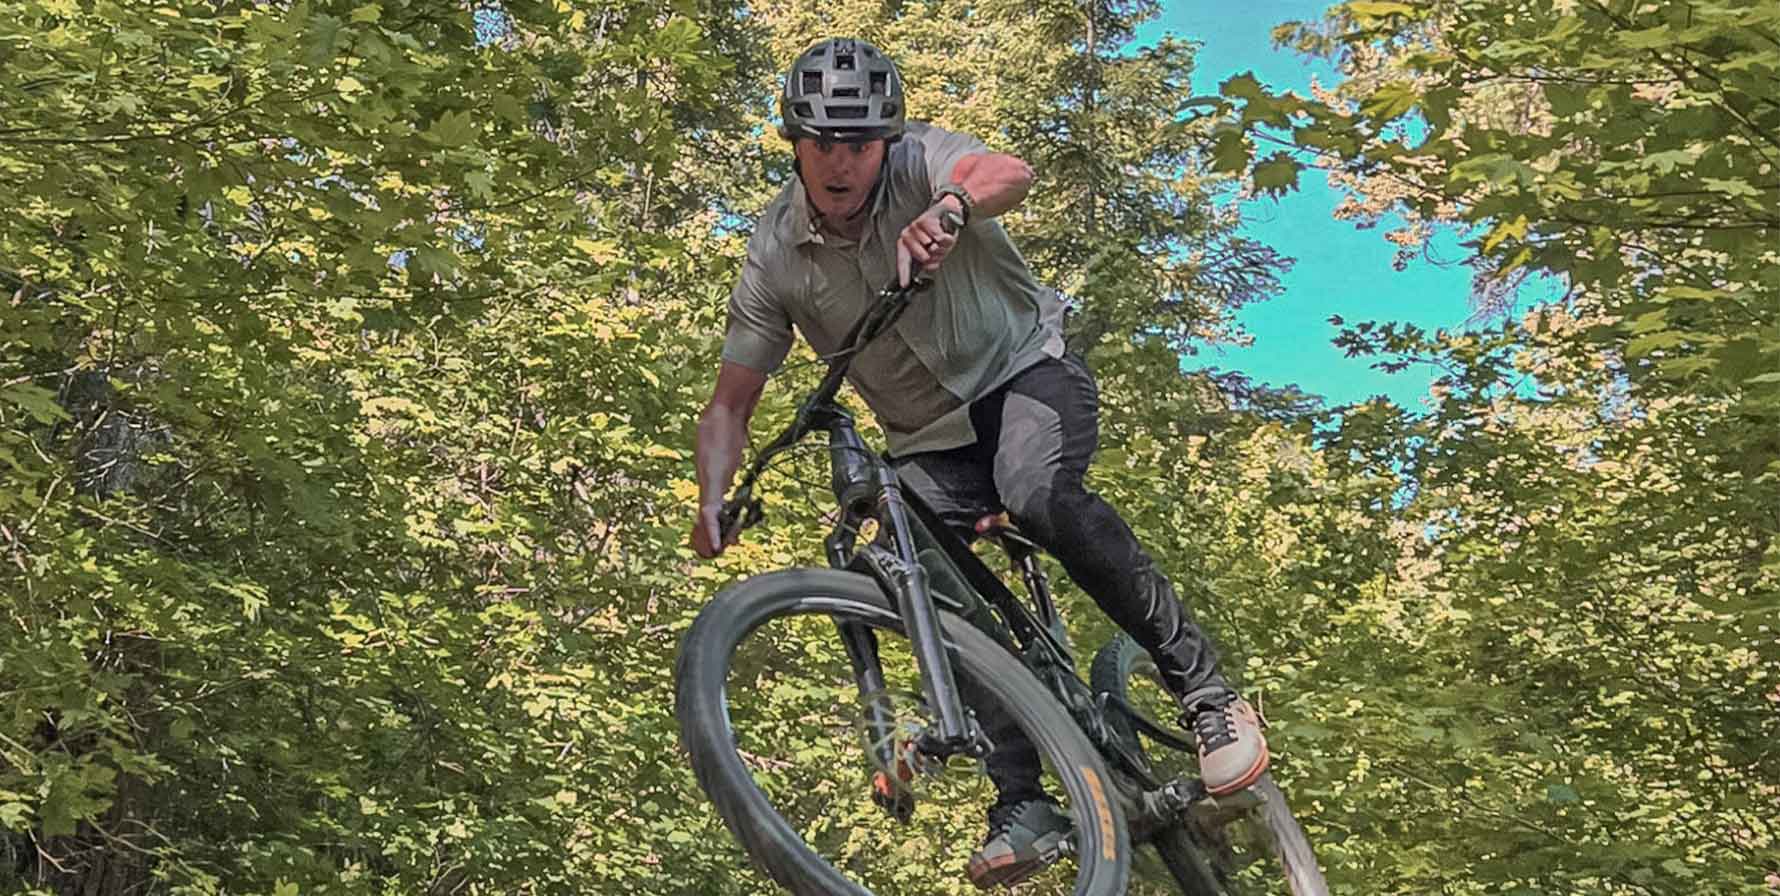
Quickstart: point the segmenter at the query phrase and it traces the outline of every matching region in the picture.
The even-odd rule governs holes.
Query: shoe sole
[[[1214,797],[1223,797],[1239,792],[1253,785],[1270,765],[1270,753],[1264,746],[1261,754],[1253,765],[1233,782],[1218,788],[1207,787],[1207,792]]]
[[[1002,857],[998,860],[980,861],[973,857],[969,864],[968,875],[972,883],[980,889],[989,889],[998,886],[1014,886],[1028,879],[1061,858],[1061,848],[1067,833],[1053,833],[1036,840],[1033,847],[1039,853],[1036,857],[1023,860],[1011,855]]]

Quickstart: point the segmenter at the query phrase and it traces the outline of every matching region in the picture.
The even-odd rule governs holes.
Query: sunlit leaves
[[[681,539],[676,527],[638,521],[679,511],[663,484],[686,466],[668,408],[690,406],[693,372],[662,347],[699,336],[647,302],[671,280],[674,314],[699,315],[686,300],[711,287],[676,229],[704,206],[640,175],[671,167],[686,150],[680,127],[719,131],[736,120],[707,90],[747,45],[661,5],[637,4],[600,13],[597,44],[548,9],[509,9],[502,48],[481,44],[470,11],[388,2],[143,10],[104,4],[27,5],[9,36],[0,165],[12,189],[0,254],[0,580],[11,614],[0,660],[8,671],[0,807],[10,844],[33,842],[32,880],[62,890],[163,885],[177,892],[323,890],[370,878],[401,892],[465,885],[444,867],[475,867],[479,886],[584,892],[644,866],[647,849],[616,834],[588,837],[578,821],[610,780],[637,781],[639,756],[673,755],[671,727],[654,715],[619,761],[593,745],[594,731],[646,715],[642,705],[597,704],[594,696],[657,688],[672,630],[615,640],[670,578]],[[590,279],[572,244],[626,222]],[[588,646],[632,652],[630,661],[595,666]],[[144,858],[128,866],[98,860],[109,849]],[[592,85],[574,80],[588,70],[624,76]],[[676,822],[709,842],[709,819]],[[595,412],[626,424],[583,428]]]

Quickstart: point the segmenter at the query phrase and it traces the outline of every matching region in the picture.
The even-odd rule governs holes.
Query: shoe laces
[[[1228,710],[1235,701],[1234,694],[1200,703],[1193,714],[1191,727],[1205,753],[1209,753],[1236,741],[1235,724]]]

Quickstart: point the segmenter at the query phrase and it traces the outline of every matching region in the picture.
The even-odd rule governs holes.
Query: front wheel
[[[1133,894],[1182,893],[1188,896],[1259,896],[1277,894],[1296,896],[1327,896],[1328,889],[1304,831],[1291,812],[1270,772],[1244,791],[1216,802],[1207,801],[1177,822],[1156,828],[1147,839],[1161,865],[1138,864]],[[1128,636],[1120,634],[1097,653],[1091,668],[1090,682],[1095,692],[1109,694],[1154,720],[1170,721],[1179,714],[1178,706],[1163,687],[1152,657]],[[1197,778],[1196,757],[1140,738],[1114,709],[1114,729],[1133,746],[1151,776],[1162,782]]]
[[[677,665],[676,716],[698,781],[755,865],[786,889],[799,894],[970,894],[963,862],[981,837],[983,814],[996,795],[985,776],[955,760],[923,771],[914,814],[894,817],[872,805],[868,756],[856,733],[857,689],[834,623],[862,624],[876,633],[888,693],[919,693],[912,655],[893,602],[866,576],[831,570],[788,570],[751,578],[720,593],[700,614],[683,639]],[[1102,760],[1054,698],[1013,655],[967,622],[942,612],[941,627],[955,670],[980,682],[1031,739],[1045,769],[1043,783],[1075,825],[1061,859],[1022,885],[1021,894],[1112,896],[1126,892],[1130,847],[1123,813]],[[912,697],[902,703],[919,713],[925,702]]]

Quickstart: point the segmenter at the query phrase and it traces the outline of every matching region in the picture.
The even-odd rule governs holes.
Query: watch
[[[950,195],[956,197],[961,205],[963,221],[967,225],[973,216],[974,208],[974,201],[967,191],[961,186],[954,184],[949,184],[940,188],[933,197],[933,201],[936,205],[945,196]]]

